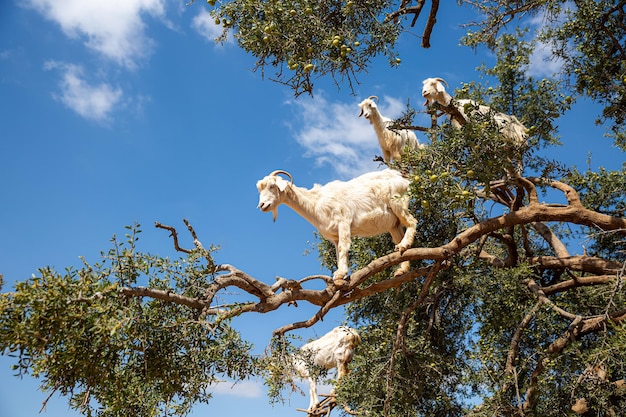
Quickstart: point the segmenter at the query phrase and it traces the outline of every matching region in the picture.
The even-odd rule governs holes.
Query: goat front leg
[[[309,377],[310,390],[309,395],[310,393],[310,402],[308,410],[310,411],[314,409],[314,408],[318,403],[319,401],[317,396],[316,385],[316,379],[312,377]]]
[[[337,269],[334,274],[333,277],[334,284],[338,287],[343,287],[347,283],[345,279],[348,274],[348,258],[350,245],[351,243],[350,228],[349,224],[341,223],[338,227],[338,241],[335,243],[337,256]]]

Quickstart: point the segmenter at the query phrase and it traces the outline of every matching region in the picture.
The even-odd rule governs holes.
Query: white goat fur
[[[315,227],[326,238],[336,246],[338,268],[333,277],[338,284],[348,275],[348,254],[352,236],[370,237],[389,232],[396,246],[396,250],[402,252],[411,247],[415,236],[417,222],[408,209],[409,199],[406,193],[409,186],[409,180],[405,178],[396,170],[386,169],[364,174],[349,181],[333,181],[323,186],[316,184],[311,190],[295,186],[291,175],[284,171],[275,171],[257,182],[257,188],[260,194],[258,208],[265,212],[271,211],[276,221],[278,205],[284,204],[290,207]],[[397,275],[409,271],[409,261],[402,263],[396,273]],[[291,183],[278,175],[278,174],[289,176]]]
[[[518,119],[516,116],[493,111],[489,106],[481,105],[474,101],[468,99],[452,100],[452,96],[446,92],[444,85],[448,84],[441,78],[428,78],[423,81],[422,95],[427,99],[425,105],[431,105],[436,102],[443,106],[443,110],[452,103],[467,122],[468,116],[465,110],[467,107],[472,109],[471,113],[477,112],[483,115],[490,115],[493,119],[504,137],[510,140],[518,146],[526,146],[527,129]],[[450,115],[451,124],[457,128],[461,128],[462,124],[455,115]]]
[[[310,366],[313,365],[328,370],[337,368],[337,380],[348,373],[348,364],[352,361],[354,350],[361,342],[361,338],[355,329],[344,326],[339,326],[324,335],[320,338],[303,345],[300,349],[301,354],[294,361],[294,367],[298,375],[309,380],[310,393],[310,398],[309,411],[318,403],[318,400],[315,377],[310,371]]]
[[[359,116],[364,116],[373,126],[383,153],[383,158],[386,162],[395,161],[399,161],[407,145],[412,149],[416,149],[424,146],[419,143],[415,134],[411,129],[390,129],[393,124],[393,120],[380,114],[375,101],[376,96],[371,96],[358,104],[361,110]]]

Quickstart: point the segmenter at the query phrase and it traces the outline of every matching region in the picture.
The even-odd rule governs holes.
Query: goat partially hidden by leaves
[[[323,370],[337,369],[337,381],[349,372],[348,365],[352,360],[355,348],[361,343],[361,338],[355,329],[345,326],[340,326],[333,329],[318,339],[312,341],[302,346],[294,361],[294,367],[298,375],[309,380],[310,398],[309,411],[319,402],[317,394],[317,373],[314,368],[319,368]]]

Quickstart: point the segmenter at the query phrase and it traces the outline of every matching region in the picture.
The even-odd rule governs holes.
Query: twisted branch
[[[621,270],[621,264],[592,257],[563,257],[566,253],[543,228],[543,222],[566,222],[593,227],[603,230],[612,230],[621,235],[626,235],[626,219],[614,217],[589,210],[583,207],[575,190],[567,185],[557,181],[531,177],[514,179],[530,196],[530,204],[502,215],[484,220],[464,230],[448,243],[434,248],[411,248],[402,253],[394,252],[374,260],[359,270],[353,272],[346,287],[338,288],[333,285],[331,276],[315,275],[296,280],[279,279],[275,284],[269,285],[228,264],[213,266],[207,270],[214,276],[201,299],[194,299],[169,292],[144,288],[124,288],[119,291],[128,296],[146,296],[182,304],[221,318],[229,318],[247,312],[263,313],[275,310],[284,305],[294,305],[299,301],[306,301],[321,308],[312,318],[280,327],[274,333],[281,334],[295,329],[311,326],[323,318],[331,309],[401,285],[416,278],[427,276],[435,269],[449,266],[451,258],[472,244],[501,230],[509,230],[516,225],[531,224],[552,244],[559,257],[540,257],[528,258],[529,262],[545,268],[564,268],[597,274],[597,277],[576,278],[541,289],[537,294],[547,300],[548,295],[580,286],[602,284],[613,278],[607,274]],[[229,308],[212,306],[213,299],[218,292],[230,287],[239,288],[255,299]],[[404,274],[374,283],[365,284],[373,276],[404,261],[434,262],[431,266],[414,269]],[[548,186],[564,192],[568,205],[551,205],[539,203],[535,185]],[[176,250],[187,253],[192,251],[180,247],[175,228],[157,223],[156,227],[170,231]],[[186,225],[193,238],[196,249],[204,251],[208,262],[213,262],[186,219]],[[325,288],[318,290],[304,288],[304,283],[312,279],[324,280]],[[565,317],[572,318],[572,313],[560,311]],[[489,255],[481,253],[481,257]]]

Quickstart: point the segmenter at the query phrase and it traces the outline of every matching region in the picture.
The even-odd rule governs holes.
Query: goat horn
[[[290,178],[290,181],[293,185],[293,179],[292,175],[288,172],[283,170],[276,170],[269,174],[271,176],[275,176],[279,174],[283,174]]]
[[[446,81],[442,78],[437,77],[437,78],[434,79],[438,81],[439,81],[445,85],[447,87],[449,87]]]
[[[372,99],[379,100],[379,98],[377,96],[373,95],[371,96],[369,96],[368,99]]]

